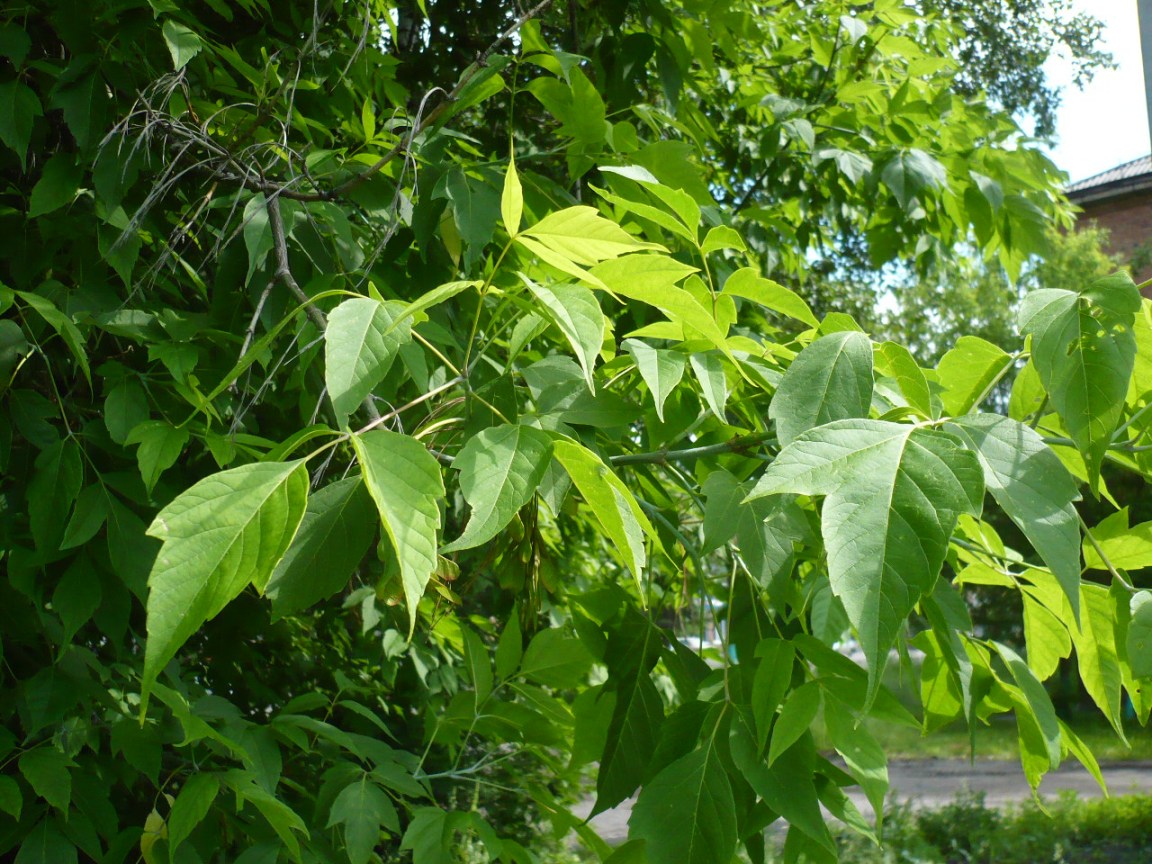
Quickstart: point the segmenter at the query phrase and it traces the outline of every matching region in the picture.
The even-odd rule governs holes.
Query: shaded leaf
[[[713,740],[709,740],[705,746],[686,755],[665,768],[641,790],[629,820],[629,838],[645,840],[649,861],[653,864],[713,864],[731,859],[735,852],[737,837],[735,806],[731,785]]]
[[[275,569],[265,592],[272,601],[274,616],[280,617],[305,608],[341,590],[347,583],[370,548],[377,531],[376,511],[372,499],[360,477],[351,477],[328,485],[311,495],[298,531],[291,545]]]

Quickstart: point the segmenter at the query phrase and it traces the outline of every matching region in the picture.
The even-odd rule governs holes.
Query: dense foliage
[[[1071,755],[1097,770],[1091,754],[1057,716],[1042,684],[1073,651],[1090,696],[1122,735],[1122,701],[1148,721],[1152,596],[1126,574],[1152,563],[1148,525],[1132,525],[1100,474],[1104,463],[1147,474],[1152,314],[1127,275],[1031,292],[1022,305],[1019,351],[966,336],[927,369],[896,342],[873,343],[845,313],[820,314],[783,284],[835,250],[929,265],[961,242],[998,258],[1013,277],[1065,215],[1057,171],[1006,114],[957,88],[958,28],[898,3],[641,1],[474,5],[472,17],[439,14],[442,3],[113,0],[10,4],[0,32],[0,247],[1,644],[0,853],[18,861],[184,862],[539,860],[550,837],[576,832],[594,853],[617,862],[764,860],[764,827],[786,818],[788,860],[836,858],[821,805],[868,838],[874,835],[842,790],[859,783],[879,810],[887,785],[885,758],[860,718],[925,726],[1015,712],[1029,782]],[[975,632],[959,591],[976,583],[1022,598],[1027,655]],[[637,793],[629,843],[613,853],[567,807],[572,781],[595,763],[596,811]],[[921,716],[914,716],[881,684],[883,664],[909,658],[909,644],[923,652]],[[1007,415],[979,412],[991,390],[1019,365]],[[1082,489],[1117,506],[1089,530],[1076,511]],[[843,768],[817,750],[809,726],[821,711]],[[866,671],[830,647],[851,629],[869,662]],[[981,514],[999,509],[1019,529],[1010,549]],[[685,646],[717,622],[720,645]]]

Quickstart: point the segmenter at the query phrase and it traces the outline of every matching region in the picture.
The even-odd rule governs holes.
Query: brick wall
[[[1147,192],[1118,199],[1082,204],[1083,211],[1077,219],[1083,225],[1093,221],[1110,232],[1109,252],[1119,257],[1124,264],[1128,264],[1136,252],[1146,246],[1146,252],[1152,252],[1152,193]],[[1133,277],[1138,284],[1152,277],[1152,266],[1145,266],[1139,271],[1133,271]],[[1152,257],[1145,253],[1145,258]]]

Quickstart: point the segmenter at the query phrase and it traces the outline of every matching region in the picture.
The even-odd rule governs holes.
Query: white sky
[[[1113,53],[1118,69],[1100,72],[1082,92],[1072,84],[1070,64],[1057,58],[1050,60],[1046,67],[1050,82],[1066,86],[1057,119],[1057,143],[1051,153],[1053,160],[1076,181],[1152,152],[1149,137],[1137,14],[1137,0],[1078,0],[1076,6],[1099,17],[1106,25],[1105,48]]]

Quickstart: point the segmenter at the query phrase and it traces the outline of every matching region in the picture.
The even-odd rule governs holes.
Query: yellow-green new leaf
[[[643,588],[642,575],[647,561],[644,534],[653,532],[652,527],[633,496],[624,484],[600,458],[586,448],[572,441],[562,440],[554,444],[554,455],[567,472],[601,525],[613,551],[633,574],[639,587]]]
[[[145,697],[163,669],[184,642],[251,583],[261,592],[294,538],[306,509],[309,480],[304,460],[282,463],[257,463],[223,471],[199,481],[162,509],[146,532],[164,542],[148,577],[147,628],[143,690]]]
[[[439,502],[444,497],[444,486],[438,463],[420,442],[408,436],[386,430],[374,430],[361,435],[353,436],[352,442],[362,469],[364,481],[378,509],[382,523],[399,561],[402,584],[409,611],[409,636],[414,629],[418,605],[437,562],[437,531],[440,526]]]
[[[909,406],[926,418],[932,418],[931,394],[924,374],[907,348],[895,342],[887,341],[880,345],[876,351],[875,361],[876,371],[881,374],[895,379],[901,392]]]
[[[515,237],[518,232],[523,212],[523,195],[522,186],[516,168],[514,159],[510,159],[501,198],[501,216],[509,235]]]
[[[762,276],[754,268],[743,268],[730,275],[723,287],[724,294],[751,300],[769,309],[815,327],[819,325],[818,320],[804,299],[789,289]]]
[[[942,357],[937,367],[938,380],[944,389],[940,396],[946,415],[956,417],[966,414],[979,406],[994,385],[1012,365],[1012,356],[997,346],[978,337],[967,335],[961,337],[953,348]]]
[[[523,237],[531,238],[544,247],[576,265],[588,266],[632,252],[647,249],[666,251],[659,245],[638,240],[615,223],[605,218],[594,208],[587,206],[576,206],[549,214],[531,227],[521,232]]]

